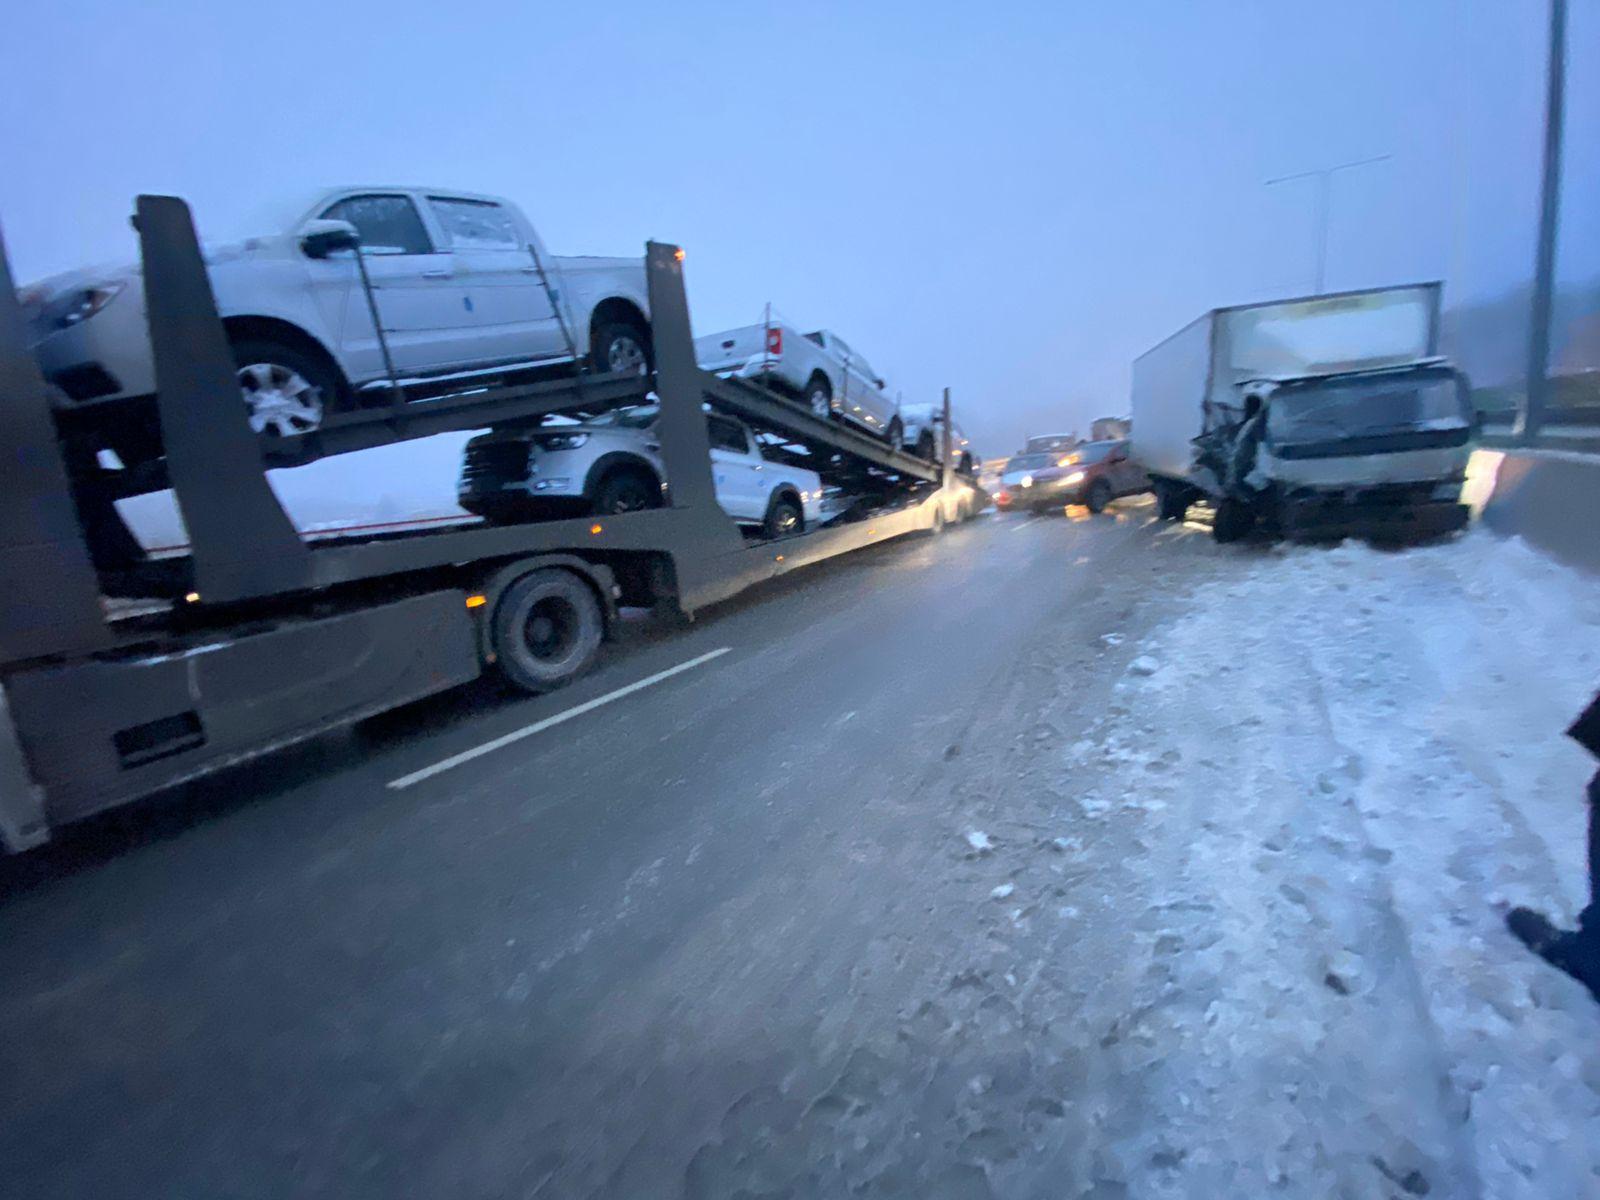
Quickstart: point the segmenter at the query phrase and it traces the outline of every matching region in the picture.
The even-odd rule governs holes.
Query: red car
[[[1024,507],[1039,513],[1079,503],[1099,514],[1114,498],[1150,491],[1152,482],[1141,467],[1131,460],[1126,440],[1110,440],[1084,443],[1072,451],[1018,455],[1007,463],[995,501],[1002,511]]]

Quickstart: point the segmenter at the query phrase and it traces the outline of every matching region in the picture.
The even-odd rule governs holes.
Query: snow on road
[[[1133,1019],[1147,1048],[1140,1106],[1109,1155],[1124,1166],[1101,1179],[1134,1195],[1395,1195],[1539,1197],[1600,1195],[1600,1011],[1579,986],[1533,959],[1504,932],[1504,910],[1528,902],[1569,924],[1584,898],[1582,786],[1593,764],[1560,733],[1600,683],[1600,582],[1552,563],[1520,544],[1477,533],[1448,544],[1391,554],[1353,545],[1272,551],[1197,589],[1180,616],[1137,644],[1108,717],[1066,754],[1082,820],[1135,820],[1141,853],[1126,864],[1147,909],[1136,923],[1141,944],[1161,965]]]

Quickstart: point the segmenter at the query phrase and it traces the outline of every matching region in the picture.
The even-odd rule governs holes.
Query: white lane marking
[[[444,759],[386,783],[389,789],[403,789],[603,706],[703,664],[730,652],[731,647],[723,647],[699,656],[541,720]]]
[[[1039,516],[1033,516],[1017,525],[1013,526],[1011,531],[1016,532],[1042,520],[1043,518]]]

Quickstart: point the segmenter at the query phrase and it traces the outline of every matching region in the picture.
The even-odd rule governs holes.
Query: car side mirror
[[[348,250],[353,251],[359,247],[360,235],[355,226],[348,221],[336,219],[314,219],[305,223],[300,229],[300,246],[307,256],[314,259],[325,259],[335,252]]]

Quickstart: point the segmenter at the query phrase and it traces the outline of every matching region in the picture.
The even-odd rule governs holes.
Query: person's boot
[[[1592,904],[1580,916],[1578,930],[1565,932],[1554,926],[1544,915],[1520,906],[1506,915],[1508,929],[1531,950],[1553,966],[1583,983],[1596,1001],[1600,1003],[1600,912]]]

